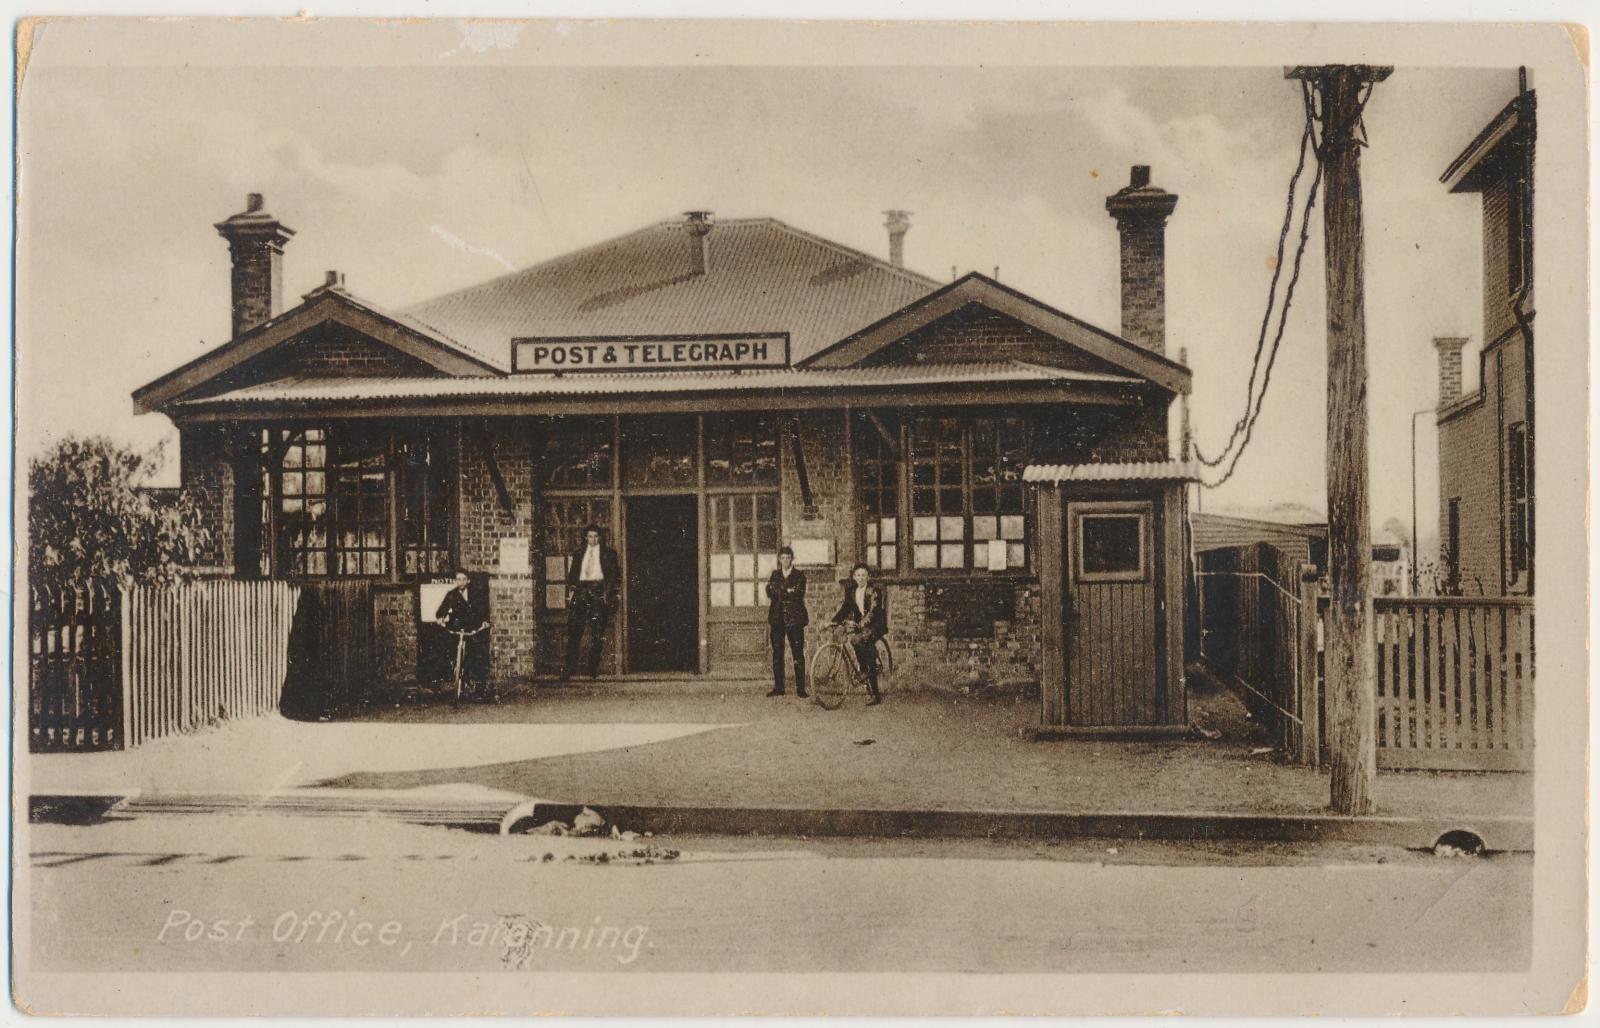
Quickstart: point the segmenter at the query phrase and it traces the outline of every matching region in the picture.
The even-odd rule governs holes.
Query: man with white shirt
[[[614,604],[620,583],[620,563],[616,552],[602,543],[600,529],[591,524],[585,530],[585,545],[572,557],[567,575],[568,597],[568,640],[562,682],[570,680],[576,670],[580,646],[586,628],[589,634],[586,667],[590,679],[597,678],[601,652],[611,608]]]

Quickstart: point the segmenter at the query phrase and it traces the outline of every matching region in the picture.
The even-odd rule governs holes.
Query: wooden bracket
[[[508,515],[514,515],[515,511],[514,503],[495,458],[486,420],[473,422],[472,434],[482,456],[502,510]]]
[[[801,433],[801,419],[797,416],[793,420],[792,448],[803,507],[803,518],[814,519],[820,515],[814,502],[804,457]]]

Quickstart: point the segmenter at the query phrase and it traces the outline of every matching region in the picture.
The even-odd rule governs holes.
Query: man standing
[[[610,611],[615,600],[620,580],[620,564],[616,551],[602,544],[600,529],[592,524],[585,529],[585,546],[572,558],[567,574],[568,598],[568,640],[562,682],[570,680],[576,669],[580,646],[585,628],[589,633],[586,667],[590,678],[596,678]]]
[[[783,663],[784,643],[787,638],[792,655],[797,697],[807,698],[805,674],[804,631],[810,617],[805,604],[806,582],[804,573],[793,567],[794,555],[790,546],[784,546],[778,551],[779,568],[774,570],[766,586],[766,593],[769,603],[769,628],[773,665],[774,686],[767,696],[781,696],[785,692]]]

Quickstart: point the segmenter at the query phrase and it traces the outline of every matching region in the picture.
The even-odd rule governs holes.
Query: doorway
[[[628,671],[633,672],[690,672],[698,670],[699,599],[698,568],[698,501],[695,495],[632,496],[626,499],[626,610]]]

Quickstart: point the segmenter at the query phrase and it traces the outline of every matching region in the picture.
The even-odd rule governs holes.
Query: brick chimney
[[[1468,341],[1467,337],[1434,337],[1433,344],[1438,353],[1438,378],[1439,386],[1438,407],[1442,409],[1461,397],[1463,385],[1462,370],[1462,350]]]
[[[216,229],[229,243],[232,261],[231,291],[233,336],[238,337],[281,313],[282,289],[282,248],[295,232],[264,211],[262,193],[249,193],[245,211],[216,224]]]
[[[889,235],[889,261],[896,268],[904,268],[904,238],[911,225],[909,218],[912,212],[897,209],[884,211],[886,218],[884,225]]]
[[[708,237],[714,226],[714,212],[701,210],[684,212],[685,225],[690,241],[690,252],[691,274],[698,276],[709,274],[711,263]]]
[[[1150,167],[1132,166],[1129,185],[1106,199],[1106,209],[1116,221],[1121,238],[1121,334],[1126,338],[1158,353],[1164,353],[1164,227],[1179,198],[1150,183]]]

